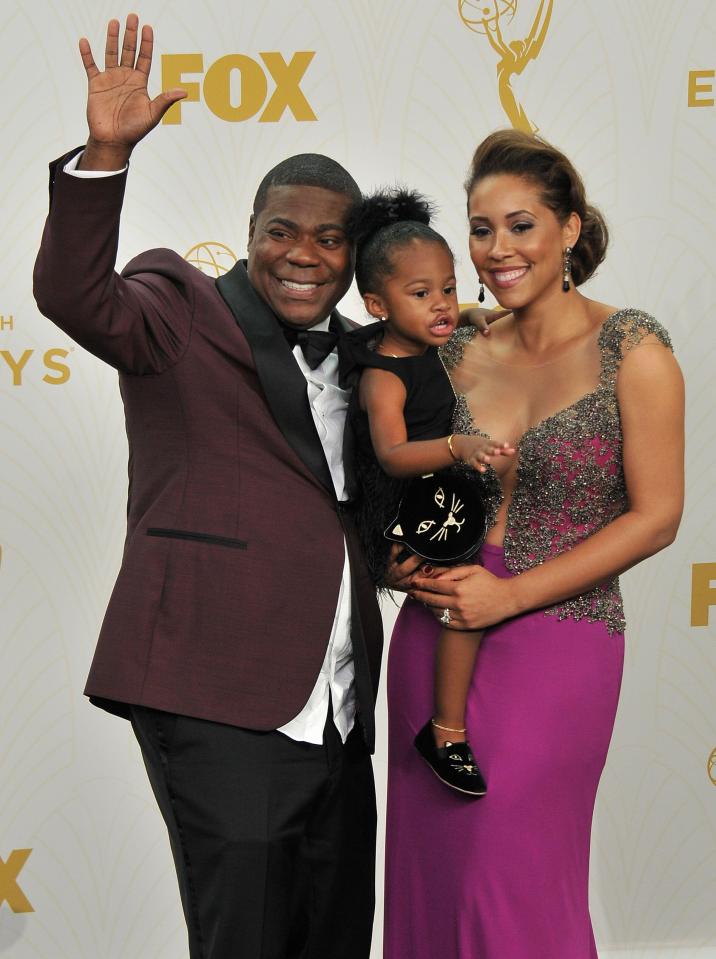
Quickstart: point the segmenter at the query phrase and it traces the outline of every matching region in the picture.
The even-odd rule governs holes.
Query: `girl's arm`
[[[623,431],[624,471],[629,503],[629,511],[567,552],[510,579],[499,579],[480,567],[461,567],[433,579],[415,575],[411,595],[438,610],[450,607],[452,624],[458,628],[481,629],[526,611],[549,606],[586,591],[620,573],[670,544],[676,536],[683,506],[684,400],[683,378],[675,358],[665,347],[650,338],[630,351],[622,361],[616,386]]]
[[[493,455],[509,455],[515,451],[506,444],[501,446],[493,441],[483,438],[458,434],[425,441],[408,441],[404,412],[406,391],[402,381],[394,374],[386,370],[368,368],[363,371],[359,384],[359,403],[368,415],[372,445],[381,467],[388,475],[399,478],[417,476],[451,466],[457,460],[462,460],[482,472]]]

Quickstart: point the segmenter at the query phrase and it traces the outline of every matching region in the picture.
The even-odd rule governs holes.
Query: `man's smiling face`
[[[354,272],[354,246],[346,234],[346,223],[353,204],[349,196],[320,187],[299,185],[274,185],[269,188],[263,208],[249,221],[248,276],[253,287],[281,321],[296,328],[308,328],[325,319],[349,288]]]

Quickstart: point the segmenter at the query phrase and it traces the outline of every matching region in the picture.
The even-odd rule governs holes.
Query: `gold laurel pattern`
[[[73,762],[70,675],[53,600],[30,561],[35,530],[2,511],[3,527],[9,538],[5,543],[0,581],[0,621],[2,625],[2,667],[0,683],[0,702],[2,706],[2,763],[4,774],[0,779],[0,808],[2,812],[2,842],[11,846],[0,851],[4,859],[15,848],[26,847],[35,832],[34,813],[28,814],[36,802],[38,786],[49,789],[42,801],[50,799],[58,778]]]
[[[593,836],[590,889],[593,919],[602,955],[611,957],[611,950],[630,948],[638,950],[637,955],[658,956],[654,944],[673,947],[667,954],[680,957],[679,947],[714,945],[712,906],[716,892],[716,875],[712,866],[716,852],[716,832],[712,827],[711,794],[699,795],[658,747],[651,750],[647,744],[638,746],[613,744],[599,793]]]
[[[186,930],[176,898],[176,884],[166,832],[147,785],[136,742],[130,742],[129,725],[109,723],[104,731],[105,749],[115,751],[115,762],[122,765],[113,771],[110,763],[96,765],[92,777],[76,779],[73,788],[40,824],[33,856],[36,861],[32,881],[34,913],[33,939],[51,943],[51,959],[95,959],[100,956],[120,959],[173,959],[186,953]]]

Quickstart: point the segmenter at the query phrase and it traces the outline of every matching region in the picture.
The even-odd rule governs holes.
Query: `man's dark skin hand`
[[[105,70],[100,71],[94,60],[88,40],[83,37],[78,44],[88,80],[87,116],[89,135],[86,147],[78,166],[81,170],[116,171],[125,167],[136,144],[155,128],[172,104],[186,97],[186,91],[179,89],[165,91],[150,101],[147,91],[147,84],[151,66],[153,46],[153,29],[148,24],[142,27],[139,49],[137,54],[139,21],[136,14],[128,14],[121,52],[119,48],[120,21],[113,19],[108,26],[105,49]]]

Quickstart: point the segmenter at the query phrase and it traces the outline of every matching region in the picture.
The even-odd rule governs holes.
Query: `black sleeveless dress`
[[[400,379],[406,390],[404,417],[409,441],[436,439],[450,434],[456,396],[436,347],[429,347],[422,355],[396,358],[377,353],[376,348],[382,340],[384,324],[380,321],[350,333],[342,339],[340,347],[343,376],[355,386],[363,369],[371,367],[389,371]],[[354,501],[355,517],[371,575],[377,587],[383,585],[391,544],[383,535],[387,526],[395,519],[400,501],[409,481],[388,476],[381,468],[372,447],[368,416],[359,406],[358,389],[354,388],[348,411],[347,428],[350,432],[349,444],[352,448],[352,465],[358,487]]]

